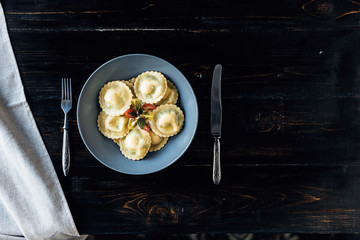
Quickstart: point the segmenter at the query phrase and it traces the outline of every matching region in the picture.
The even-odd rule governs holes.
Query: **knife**
[[[211,133],[215,140],[214,144],[213,161],[213,180],[216,185],[220,183],[221,178],[220,155],[220,141],[221,133],[222,117],[221,94],[221,84],[222,66],[221,64],[217,64],[214,69],[212,82],[211,97]]]

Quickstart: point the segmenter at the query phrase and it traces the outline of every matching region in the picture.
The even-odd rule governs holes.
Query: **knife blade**
[[[216,185],[220,183],[221,177],[220,154],[220,139],[221,135],[222,117],[221,93],[221,84],[222,66],[221,64],[217,64],[214,69],[212,82],[211,97],[211,118],[210,122],[211,128],[211,133],[215,140],[214,142],[213,163],[213,180]]]

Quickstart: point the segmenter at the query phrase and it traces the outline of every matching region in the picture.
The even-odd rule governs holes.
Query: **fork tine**
[[[71,80],[72,80],[70,77],[70,84],[69,82],[70,88],[69,87],[70,90],[70,100],[72,100],[72,87]]]
[[[62,99],[66,100],[66,78],[64,78],[64,90],[63,88],[64,94],[64,98]]]
[[[70,98],[70,88],[69,85],[70,87],[69,79],[68,77],[67,80],[67,100],[71,99]]]
[[[72,101],[72,86],[71,82],[73,80],[70,78],[62,78],[62,87],[61,96],[61,100],[66,101]]]
[[[70,79],[66,78],[66,100],[69,100],[69,80]]]
[[[62,80],[62,85],[61,96],[61,100],[65,99],[64,98],[64,78],[60,79]]]

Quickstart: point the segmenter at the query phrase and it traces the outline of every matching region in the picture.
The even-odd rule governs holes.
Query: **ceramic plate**
[[[131,54],[115,58],[107,62],[98,68],[89,78],[83,87],[78,100],[77,109],[77,121],[80,134],[85,145],[94,157],[106,166],[114,170],[122,173],[138,175],[152,173],[163,169],[170,165],[180,158],[190,145],[196,131],[198,122],[198,108],[196,98],[191,86],[185,77],[178,69],[168,62],[160,58],[154,56],[142,54]],[[179,98],[177,104],[183,111],[185,116],[185,124],[180,133],[170,138],[165,147],[158,151],[149,153],[141,161],[133,161],[124,157],[116,144],[110,139],[103,136],[98,129],[97,124],[97,117],[100,111],[100,107],[98,101],[98,93],[105,83],[114,80],[127,80],[132,78],[143,72],[149,70],[159,71],[177,87],[179,94]]]

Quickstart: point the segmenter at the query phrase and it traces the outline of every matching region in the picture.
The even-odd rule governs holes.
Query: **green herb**
[[[142,129],[146,126],[146,122],[145,119],[141,118],[139,118],[137,122],[138,126]]]

